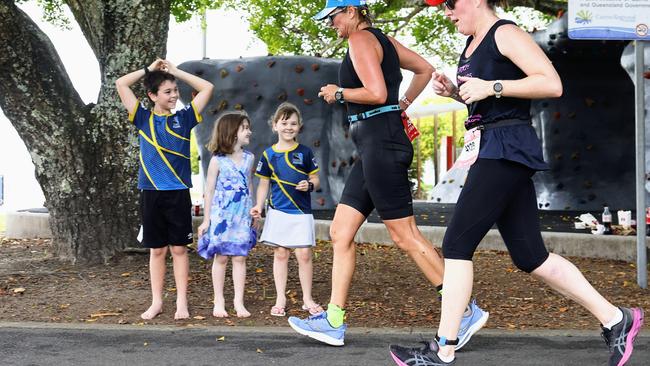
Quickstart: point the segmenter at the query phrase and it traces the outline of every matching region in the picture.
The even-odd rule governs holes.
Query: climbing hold
[[[270,61],[268,61],[267,64],[268,67],[271,68],[275,65],[276,61],[272,60]]]
[[[585,100],[584,100],[586,105],[588,106],[586,107],[591,107],[596,103],[595,100],[594,100],[590,98],[585,98]]]
[[[325,199],[322,197],[321,197],[316,200],[317,202],[320,206],[324,206],[325,204]]]
[[[300,88],[296,89],[296,91],[297,95],[302,96],[304,96],[305,91],[304,88]]]
[[[217,107],[218,111],[222,111],[228,108],[228,102],[226,100],[222,100]]]
[[[303,100],[306,105],[311,105],[313,104],[313,100],[311,99],[306,98],[304,99]]]
[[[242,65],[237,65],[235,69],[237,71],[235,72],[240,72],[244,70],[244,66]]]
[[[222,69],[221,68],[220,73],[221,78],[224,78],[228,76],[229,74],[229,73],[226,69]]]
[[[337,166],[337,161],[332,161],[331,165],[333,169],[334,168]]]
[[[244,109],[243,105],[241,104],[235,104],[233,108],[236,110],[239,110],[240,111]]]
[[[315,63],[311,65],[311,69],[314,71],[318,71],[320,67],[320,65]]]
[[[296,73],[300,73],[299,74],[303,72],[304,71],[304,67],[300,65],[296,65],[294,69]]]
[[[283,91],[283,92],[278,95],[277,99],[280,101],[286,101],[287,99],[287,93]]]
[[[320,140],[315,140],[313,144],[314,147],[320,147]]]

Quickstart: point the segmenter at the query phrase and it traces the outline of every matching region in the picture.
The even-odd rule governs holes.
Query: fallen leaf
[[[16,288],[12,291],[15,293],[21,293],[25,292],[25,288],[19,287],[20,288]]]
[[[265,271],[261,268],[256,268],[255,272],[258,273],[262,273]]]
[[[257,348],[256,352],[259,353],[263,353],[263,351],[261,349]]]
[[[194,316],[193,319],[198,320],[203,320],[207,319],[203,316],[197,315],[198,316]]]
[[[122,277],[128,277],[132,274],[128,272],[124,272],[126,273],[122,273],[121,276]]]
[[[148,346],[148,342],[144,342],[143,345],[144,346]]]
[[[219,337],[215,340],[220,341],[225,341],[225,336],[220,336],[222,337]]]
[[[90,315],[91,318],[97,318],[109,316],[118,316],[122,315],[122,314],[115,312],[108,312],[104,313],[95,313]]]

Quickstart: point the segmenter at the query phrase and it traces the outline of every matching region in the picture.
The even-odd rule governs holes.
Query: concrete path
[[[172,365],[176,366],[185,365],[298,365],[317,366],[350,365],[394,365],[387,350],[390,343],[415,344],[423,336],[430,337],[430,330],[403,331],[392,329],[351,329],[346,336],[346,347],[326,346],[296,334],[290,328],[217,327],[188,329],[175,327],[80,325],[25,323],[0,323],[0,364],[7,366],[21,365]],[[485,330],[476,335],[458,356],[457,365],[506,366],[545,365],[606,365],[607,355],[605,346],[597,332],[564,331],[512,332]],[[646,366],[650,364],[650,334],[646,331],[637,339],[634,356],[628,366]]]

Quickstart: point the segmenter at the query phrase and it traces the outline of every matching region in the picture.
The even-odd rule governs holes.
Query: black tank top
[[[512,21],[499,19],[491,28],[469,58],[465,56],[467,48],[473,39],[472,35],[468,38],[466,46],[459,60],[457,75],[479,78],[485,80],[515,80],[525,78],[525,73],[511,61],[500,53],[497,47],[494,35],[499,26],[507,24],[516,24]],[[507,119],[515,119],[530,120],[530,99],[524,99],[504,97],[498,98],[492,96],[468,105],[468,118],[464,125],[468,128],[478,125],[492,123]],[[459,85],[463,84],[459,81]]]
[[[396,49],[386,35],[378,29],[370,27],[363,29],[372,33],[378,39],[383,51],[383,59],[381,63],[381,67],[387,89],[387,98],[385,103],[380,105],[371,105],[351,103],[347,103],[348,114],[355,114],[378,108],[385,105],[393,105],[398,104],[399,96],[399,87],[402,80],[402,77],[398,55]],[[342,63],[339,70],[339,83],[342,88],[357,88],[364,87],[355,70],[348,50]]]

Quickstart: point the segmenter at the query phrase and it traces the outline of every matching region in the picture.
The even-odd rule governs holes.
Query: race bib
[[[454,165],[461,168],[468,167],[470,166],[477,160],[480,148],[480,143],[481,131],[477,128],[473,128],[473,129],[466,131],[464,135],[464,144],[463,149],[460,155],[456,161]]]
[[[415,139],[420,135],[420,133],[416,127],[411,121],[407,114],[403,111],[402,110],[401,116],[404,129],[407,135],[407,136],[411,142]]]

